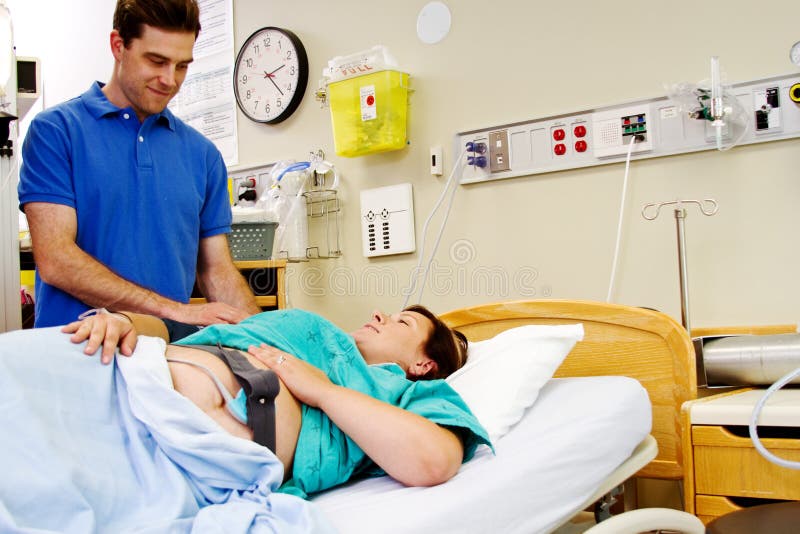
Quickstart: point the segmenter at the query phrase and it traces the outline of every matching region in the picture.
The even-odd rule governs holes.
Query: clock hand
[[[286,67],[285,66],[285,64],[282,64],[282,65],[275,69],[271,72],[267,74],[267,76],[272,77],[274,74],[276,72],[282,68]]]
[[[267,74],[266,70],[264,73],[264,77],[270,80],[278,91],[283,97],[283,93],[274,80],[274,73],[276,72],[285,66],[286,65],[282,65]]]

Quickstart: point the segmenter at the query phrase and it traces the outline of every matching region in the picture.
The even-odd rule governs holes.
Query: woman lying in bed
[[[236,325],[213,325],[167,346],[165,352],[173,386],[230,434],[247,439],[254,439],[253,425],[245,421],[258,407],[245,407],[240,384],[228,364],[213,353],[215,344],[233,348],[255,367],[273,371],[281,385],[275,400],[275,452],[285,469],[282,491],[302,496],[341,484],[355,475],[386,473],[405,485],[424,486],[439,484],[451,478],[481,443],[489,443],[486,433],[457,394],[443,380],[417,380],[444,378],[465,364],[466,340],[452,331],[424,307],[415,306],[390,316],[376,312],[370,321],[350,336],[319,316],[299,310],[283,310],[255,315]],[[166,324],[152,317],[101,313],[63,327],[74,343],[87,341],[86,354],[93,354],[101,347],[106,361],[118,343],[123,354],[130,354],[138,333],[168,339]],[[203,350],[192,345],[213,346]]]

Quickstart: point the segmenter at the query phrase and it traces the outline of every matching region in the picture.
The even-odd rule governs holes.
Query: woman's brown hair
[[[406,308],[405,311],[416,312],[430,320],[433,325],[431,334],[424,346],[424,351],[427,356],[437,363],[437,369],[416,379],[436,379],[445,378],[462,367],[466,363],[468,342],[464,334],[450,328],[428,309],[420,305],[413,305]]]

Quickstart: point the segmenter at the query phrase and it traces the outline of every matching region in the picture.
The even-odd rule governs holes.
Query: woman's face
[[[390,316],[376,310],[373,314],[372,320],[353,333],[353,337],[360,352],[368,364],[389,363],[396,363],[410,376],[423,376],[438,365],[424,353],[423,349],[433,330],[433,325],[431,321],[419,313],[411,311],[403,311]]]

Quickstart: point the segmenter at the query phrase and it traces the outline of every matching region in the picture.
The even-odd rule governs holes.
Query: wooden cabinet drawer
[[[723,426],[692,426],[692,440],[694,456],[696,494],[717,495],[794,500],[800,500],[800,471],[788,469],[769,462],[756,451],[749,437],[735,435]],[[765,447],[776,455],[789,460],[800,461],[800,441],[795,439],[767,438],[761,440]]]
[[[715,518],[726,514],[735,511],[742,509],[742,507],[736,504],[726,497],[706,495],[696,495],[696,505],[695,514],[706,524]]]
[[[246,261],[233,261],[235,265],[243,275],[255,298],[256,305],[263,309],[275,308],[282,309],[286,307],[285,274],[286,260],[250,260]],[[189,303],[196,304],[207,302],[196,283]]]

